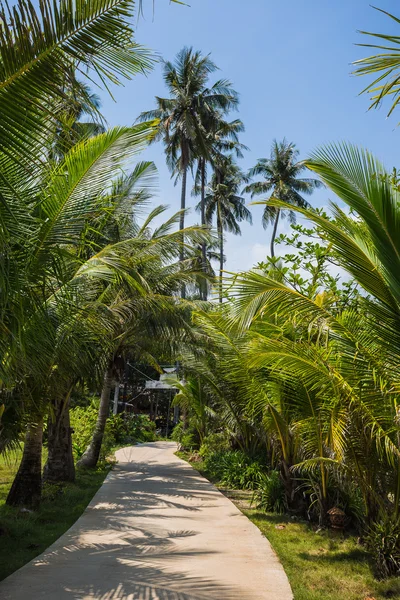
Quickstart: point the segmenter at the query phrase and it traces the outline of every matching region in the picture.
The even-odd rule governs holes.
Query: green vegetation
[[[218,452],[209,455],[210,460],[199,460],[196,454],[181,451],[176,453],[179,457],[189,461],[192,466],[221,489],[260,530],[268,539],[282,563],[287,574],[296,600],[336,600],[341,597],[350,600],[370,599],[381,600],[400,597],[400,578],[393,577],[379,582],[373,575],[371,555],[357,535],[333,531],[308,522],[300,518],[282,514],[281,505],[277,503],[273,511],[269,506],[257,507],[259,497],[248,484],[242,470],[237,468],[237,457],[248,464],[249,460],[237,452],[231,452],[231,457],[227,456],[221,468],[218,458],[222,458]],[[282,496],[282,485],[278,478],[274,477],[272,470],[269,475],[275,480],[268,490],[276,492],[275,500]],[[253,462],[259,469],[264,470],[260,462]],[[263,490],[262,484],[257,486],[257,491]]]
[[[103,437],[99,458],[102,462],[108,457],[116,446],[155,441],[156,437],[155,432],[155,423],[151,421],[147,415],[140,415],[128,414],[123,416],[119,414],[117,415],[110,415],[107,420]],[[95,430],[99,406],[98,398],[94,398],[88,406],[72,408],[70,412],[70,416],[71,426],[73,430],[72,437],[73,454],[75,459],[79,460],[88,446]]]
[[[386,593],[390,596],[391,577],[400,575],[400,190],[396,169],[388,170],[367,151],[345,144],[325,146],[301,161],[294,143],[274,141],[270,158],[260,160],[246,176],[237,162],[246,149],[239,139],[244,123],[229,116],[240,104],[229,79],[209,80],[218,68],[210,56],[186,47],[172,61],[163,61],[167,98],[157,97],[155,109],[141,114],[133,127],[106,128],[98,99],[87,86],[95,74],[105,90],[153,67],[155,57],[135,43],[133,0],[77,0],[74,4],[42,1],[37,9],[27,0],[21,0],[12,8],[0,9],[0,106],[3,117],[0,132],[0,382],[0,450],[3,470],[14,448],[23,447],[18,469],[8,468],[0,524],[12,568],[39,551],[75,519],[104,477],[104,469],[95,470],[114,444],[154,439],[158,406],[151,398],[148,415],[137,416],[137,398],[149,394],[143,383],[128,399],[128,371],[140,363],[162,374],[162,365],[178,364],[178,393],[163,403],[168,433],[172,407],[181,409],[181,418],[172,435],[212,476],[230,487],[251,490],[258,510],[287,514],[285,530],[267,530],[294,581],[311,582],[314,598],[330,598],[322,577],[350,598],[359,575],[364,573],[365,593],[383,594],[371,576],[389,579]],[[225,233],[240,234],[240,223],[252,220],[245,202],[247,192],[264,206],[263,225],[273,224],[270,255],[248,272],[224,275]],[[357,63],[358,74],[378,76],[368,88],[375,106],[390,96],[393,110],[399,102],[398,38],[369,34],[395,46]],[[181,182],[180,211],[163,221],[166,206],[148,207],[155,188],[156,166],[136,158],[149,144],[162,140],[171,175]],[[353,538],[329,542],[330,510],[343,511],[341,527],[362,537],[364,546],[355,548]],[[331,203],[327,212],[313,209],[303,196],[325,185],[342,203]],[[188,178],[192,175],[202,223],[185,228]],[[287,216],[293,225],[291,235],[277,235],[280,216]],[[289,549],[300,534],[304,552],[289,559]],[[274,518],[251,511],[251,517],[267,529]],[[345,583],[336,580],[343,555]],[[275,243],[286,246],[281,256],[275,256]],[[308,219],[305,225],[295,225],[296,214]],[[220,302],[206,302],[212,289]],[[213,259],[219,262],[219,277],[214,277]],[[304,519],[322,531],[315,535]],[[303,176],[308,169],[317,179]],[[285,531],[294,533],[283,541]]]
[[[348,600],[357,600],[371,598],[378,600],[400,597],[400,580],[396,577],[381,583],[375,580],[371,572],[370,558],[364,547],[360,546],[355,537],[342,536],[325,530],[318,531],[307,523],[294,521],[287,517],[259,512],[253,509],[243,509],[244,513],[267,537],[280,559],[288,576],[296,600],[336,600],[340,598]]]
[[[0,456],[0,580],[6,577],[42,552],[64,533],[80,516],[102,483],[110,468],[110,464],[102,463],[97,469],[89,471],[77,470],[76,482],[63,485],[65,486],[47,484],[43,491],[43,498],[40,508],[35,511],[24,511],[19,508],[10,507],[4,504],[12,482],[16,474],[22,453],[21,451],[14,451],[5,458]]]
[[[275,139],[272,145],[270,159],[261,158],[249,172],[249,178],[262,176],[262,180],[251,183],[245,187],[244,192],[250,193],[252,198],[256,196],[265,196],[271,192],[271,198],[279,199],[285,202],[288,208],[284,210],[266,201],[262,219],[263,228],[267,228],[269,224],[273,224],[270,249],[270,256],[274,259],[274,244],[280,217],[288,217],[291,223],[295,222],[295,212],[288,207],[289,205],[305,208],[310,208],[309,204],[302,196],[311,194],[315,190],[323,185],[319,179],[303,178],[298,176],[308,168],[305,161],[298,161],[299,152],[293,143],[289,143],[285,140],[278,143]]]

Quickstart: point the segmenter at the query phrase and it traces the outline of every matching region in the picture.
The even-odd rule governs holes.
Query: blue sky
[[[137,27],[137,40],[167,59],[172,59],[183,46],[192,46],[210,55],[222,71],[215,76],[229,78],[240,95],[241,102],[238,115],[244,122],[246,129],[241,141],[250,148],[240,165],[246,169],[254,164],[258,158],[268,156],[272,140],[286,138],[296,143],[301,152],[301,157],[305,157],[317,146],[328,142],[346,140],[367,147],[389,167],[399,166],[400,128],[395,127],[400,118],[400,108],[390,119],[386,119],[386,105],[376,111],[368,111],[368,98],[358,96],[360,90],[368,83],[364,78],[350,76],[352,61],[369,53],[365,48],[356,48],[355,43],[368,40],[356,32],[360,29],[400,35],[400,26],[371,8],[369,0],[284,0],[190,0],[190,7],[171,4],[166,0],[156,0],[154,17],[150,0],[144,0],[146,18],[140,20]],[[131,124],[140,112],[154,107],[154,95],[166,95],[160,65],[158,65],[148,77],[138,76],[124,87],[113,90],[116,103],[102,93],[103,112],[110,125]],[[249,268],[267,254],[270,231],[264,231],[261,225],[262,207],[253,207],[254,226],[243,224],[241,237],[227,236],[227,270],[239,270]],[[174,186],[166,166],[161,143],[148,149],[143,157],[156,163],[159,171],[159,190],[155,203],[169,204],[173,210],[179,209],[180,189]],[[310,201],[316,206],[326,205],[332,194],[323,189],[312,196]],[[379,7],[400,16],[400,6],[395,0],[379,2]],[[198,216],[193,209],[186,222],[198,222]],[[189,198],[188,204],[194,206],[194,199]]]

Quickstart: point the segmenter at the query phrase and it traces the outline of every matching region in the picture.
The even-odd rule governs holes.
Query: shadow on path
[[[245,577],[243,586],[238,584],[243,560],[249,562],[255,549],[250,543],[249,553],[243,556],[234,552],[235,544],[242,545],[243,521],[249,523],[226,498],[189,466],[174,456],[175,446],[167,441],[120,450],[118,456],[119,463],[109,475],[89,506],[77,523],[44,553],[0,584],[0,597],[4,600],[46,599],[51,600],[208,600],[212,598],[224,600],[259,600],[263,598],[290,600],[291,595],[256,595],[247,587]],[[234,538],[228,540],[233,530]],[[258,576],[257,568],[253,575]]]

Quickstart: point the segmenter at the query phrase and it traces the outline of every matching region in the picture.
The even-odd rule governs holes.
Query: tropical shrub
[[[154,441],[156,437],[155,433],[156,427],[155,423],[151,421],[148,415],[142,414],[137,414],[123,413],[116,415],[111,415],[106,426],[112,434],[117,444],[123,444]]]
[[[190,427],[185,427],[184,421],[179,421],[181,422],[177,423],[171,435],[172,440],[178,443],[180,451],[191,451],[199,447],[198,438],[194,429]]]
[[[149,416],[144,414],[132,414],[126,413],[123,418],[124,428],[124,434],[121,442],[126,443],[131,442],[151,442],[156,440],[156,426],[154,422],[150,420]]]
[[[257,461],[252,460],[247,454],[242,451],[221,451],[213,453],[206,457],[205,462],[205,469],[212,479],[218,481],[225,486],[236,489],[255,489],[262,479],[264,471],[264,467]]]
[[[271,470],[270,472],[262,474],[261,480],[258,483],[253,495],[252,502],[258,508],[264,511],[282,514],[288,509],[285,501],[285,490],[279,473],[275,470]]]
[[[70,412],[71,427],[73,431],[72,436],[73,452],[76,459],[81,457],[90,441],[96,424],[98,412],[98,399],[94,398],[88,406],[84,407],[74,407]],[[118,428],[118,424],[121,418],[117,418],[117,423],[113,423],[113,419],[109,419],[107,423],[101,451],[101,459],[105,459],[112,449],[116,444],[116,440],[115,433]]]
[[[394,517],[387,514],[382,514],[381,518],[372,524],[369,529],[366,538],[366,545],[373,558],[377,577],[383,579],[393,576],[400,576],[400,517]]]
[[[100,458],[104,460],[107,456],[116,445],[133,443],[155,441],[155,424],[151,421],[147,415],[119,414],[117,415],[110,415],[107,420]],[[76,407],[70,410],[71,426],[73,430],[72,439],[74,456],[77,460],[82,456],[87,447],[93,434],[97,420],[99,400],[98,398],[92,398],[91,403],[85,407]]]
[[[228,452],[231,448],[230,438],[229,434],[225,431],[221,432],[211,433],[204,439],[199,452],[201,456],[205,458],[215,452]]]

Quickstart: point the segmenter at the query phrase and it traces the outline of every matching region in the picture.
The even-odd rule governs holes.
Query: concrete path
[[[85,512],[74,526],[40,556],[0,583],[0,600],[210,600],[291,600],[292,593],[283,569],[265,537],[230,501],[186,463],[174,456],[176,445],[170,442],[157,442],[124,449],[117,452],[118,465],[113,469]]]

